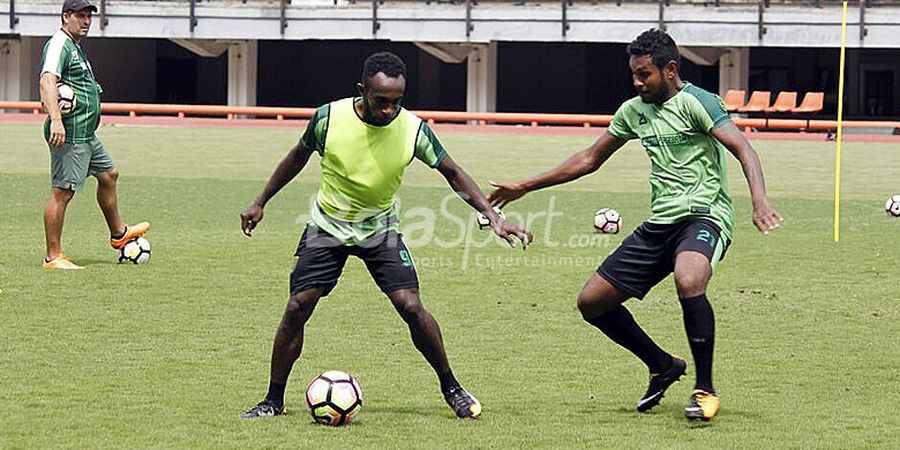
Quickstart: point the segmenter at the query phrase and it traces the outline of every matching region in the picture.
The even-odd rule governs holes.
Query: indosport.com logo
[[[412,251],[416,267],[460,268],[465,271],[471,265],[478,267],[533,267],[598,265],[614,246],[611,236],[595,232],[590,222],[592,215],[582,220],[584,232],[554,232],[565,219],[565,214],[558,209],[556,196],[551,196],[543,207],[523,213],[512,208],[505,210],[506,222],[523,226],[533,232],[533,240],[530,246],[561,250],[572,249],[576,251],[551,255],[527,251],[511,253],[508,243],[494,233],[490,227],[480,229],[475,211],[467,206],[460,208],[461,194],[449,193],[436,206],[416,206],[402,210],[398,196],[391,211],[367,211],[339,212],[338,216],[344,218],[369,217],[367,225],[365,220],[347,221],[327,216],[335,222],[348,228],[363,226],[369,231],[392,226],[402,234],[403,241],[410,250],[432,247],[448,250],[433,257],[417,257]],[[376,232],[369,238],[356,244],[361,246],[380,245],[399,246],[397,239],[385,239],[384,233]],[[323,213],[314,194],[310,198],[309,209],[296,217],[296,224],[308,224],[312,222],[309,212],[316,208]],[[331,245],[347,245],[338,239],[330,239]],[[515,245],[519,249],[522,243],[516,240]]]

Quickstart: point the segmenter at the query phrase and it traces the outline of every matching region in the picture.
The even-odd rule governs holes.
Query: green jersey
[[[318,152],[321,156],[321,168],[322,178],[315,203],[311,208],[311,222],[325,231],[351,245],[389,229],[397,229],[399,213],[395,195],[400,186],[405,169],[416,158],[432,168],[438,167],[446,155],[445,150],[426,122],[402,108],[396,118],[388,125],[376,126],[366,123],[356,113],[353,98],[346,98],[323,106],[317,109],[300,141],[304,148]]]
[[[650,183],[651,187],[651,216],[648,221],[654,223],[669,224],[687,219],[705,217],[717,224],[726,238],[731,239],[733,230],[733,210],[727,184],[726,147],[711,134],[713,129],[730,120],[720,97],[686,82],[681,91],[661,105],[644,103],[639,96],[623,103],[614,116],[608,130],[609,134],[623,140],[639,138],[651,161]]]
[[[66,142],[77,144],[88,142],[93,139],[100,120],[100,95],[102,91],[93,74],[92,68],[81,45],[76,43],[67,33],[59,29],[44,46],[41,59],[41,74],[50,73],[59,77],[59,82],[67,85],[72,88],[76,98],[75,105],[72,111],[62,117],[63,122],[66,132]],[[48,117],[44,125],[45,139],[49,139],[50,121]]]

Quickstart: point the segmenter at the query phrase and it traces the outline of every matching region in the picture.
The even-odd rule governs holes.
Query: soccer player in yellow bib
[[[426,122],[400,106],[407,82],[404,62],[392,53],[382,52],[371,55],[364,63],[361,83],[357,85],[360,97],[338,100],[318,108],[301,139],[278,165],[261,194],[241,214],[242,231],[248,236],[262,219],[265,204],[304,168],[313,153],[319,153],[322,177],[316,200],[311,208],[311,218],[300,240],[297,252],[298,261],[291,275],[289,301],[275,336],[271,360],[270,385],[265,399],[243,414],[243,418],[269,417],[284,413],[284,392],[292,366],[301,353],[305,325],[321,297],[328,295],[337,282],[348,256],[353,255],[363,260],[376,283],[408,325],[414,344],[436,372],[444,398],[458,418],[477,418],[481,413],[481,405],[475,397],[462,388],[450,369],[438,324],[421,303],[415,266],[399,232],[398,213],[394,197],[402,181],[405,168],[416,159],[439,171],[454,191],[490,220],[492,231],[513,246],[517,238],[525,248],[533,238],[528,230],[506,222],[493,211],[489,202],[470,177],[447,153]]]
[[[574,180],[595,171],[628,140],[639,139],[651,160],[651,217],[637,228],[603,263],[586,283],[578,297],[578,307],[584,319],[642,360],[650,371],[649,387],[637,405],[638,412],[648,411],[660,402],[667,388],[686,372],[686,361],[664,351],[639,326],[623,303],[632,297],[643,298],[652,288],[672,272],[683,313],[684,324],[696,368],[696,381],[685,414],[688,419],[710,420],[719,412],[719,398],[711,382],[714,339],[714,314],[705,292],[716,263],[722,258],[732,237],[733,210],[727,187],[726,150],[739,159],[749,185],[753,207],[753,222],[760,232],[767,234],[779,226],[781,217],[768,201],[760,160],[748,141],[732,122],[719,97],[679,78],[680,56],[675,41],[662,30],[649,30],[636,38],[628,47],[633,84],[639,95],[623,103],[614,116],[607,132],[588,148],[574,155],[557,167],[537,176],[514,183],[497,183],[489,198],[501,208],[529,192]]]

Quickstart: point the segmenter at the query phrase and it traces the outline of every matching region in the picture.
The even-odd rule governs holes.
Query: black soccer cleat
[[[637,412],[647,412],[655,406],[659,404],[664,395],[666,390],[686,373],[686,363],[683,359],[673,356],[673,362],[669,369],[661,373],[653,375],[650,378],[648,389],[637,405]]]
[[[279,405],[269,399],[265,399],[241,415],[240,418],[256,418],[271,417],[286,414],[286,409],[285,405]]]
[[[456,386],[443,393],[445,400],[454,411],[459,419],[475,419],[479,417],[481,413],[481,404],[477,399],[460,386]]]

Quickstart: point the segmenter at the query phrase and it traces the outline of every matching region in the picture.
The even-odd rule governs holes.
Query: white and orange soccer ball
[[[491,224],[488,218],[479,212],[476,217],[479,228],[480,229],[490,228]],[[498,215],[498,217],[504,220],[507,218],[501,209],[497,207],[493,207],[494,212]]]
[[[142,237],[138,237],[130,240],[120,249],[117,252],[117,262],[122,263],[143,264],[150,260],[151,252],[151,247],[149,241]]]
[[[58,91],[58,104],[60,109],[61,115],[66,115],[72,112],[76,105],[77,101],[76,95],[71,87],[62,83],[57,83]]]
[[[594,227],[596,231],[606,234],[616,234],[622,229],[622,217],[617,211],[611,208],[602,208],[595,213],[594,220]]]
[[[353,421],[360,411],[362,406],[362,392],[356,380],[344,372],[331,370],[320,374],[311,381],[307,389],[306,398],[311,415],[317,423],[332,426],[340,426],[348,424]]]
[[[894,217],[900,217],[900,194],[895,194],[889,197],[885,205],[885,211],[887,215]]]

